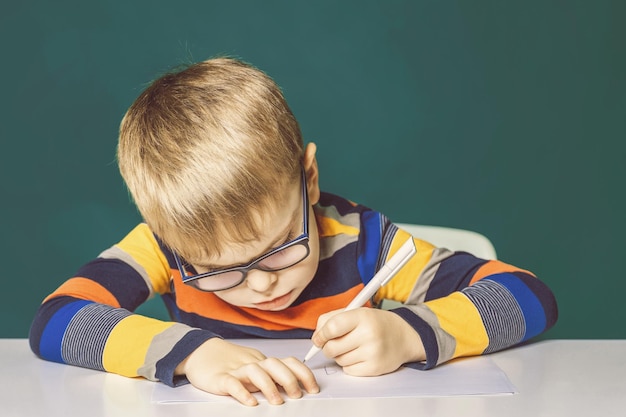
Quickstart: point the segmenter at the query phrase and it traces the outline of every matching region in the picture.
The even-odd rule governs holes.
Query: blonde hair
[[[300,129],[278,86],[263,72],[241,61],[229,58],[217,58],[190,65],[182,71],[166,74],[152,83],[132,104],[121,122],[118,150],[118,160],[121,173],[144,220],[166,245],[188,259],[203,259],[220,253],[226,243],[240,243],[258,236],[258,216],[279,204],[286,186],[298,180],[303,152],[303,143]]]

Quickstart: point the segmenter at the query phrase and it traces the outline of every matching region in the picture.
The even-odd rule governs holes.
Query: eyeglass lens
[[[308,254],[308,248],[303,244],[295,244],[276,252],[260,261],[250,269],[258,269],[266,271],[275,271],[285,269],[303,260]],[[193,284],[201,290],[210,291],[214,291],[222,289],[227,289],[240,283],[246,274],[245,270],[236,270],[232,271],[228,271],[195,280]]]

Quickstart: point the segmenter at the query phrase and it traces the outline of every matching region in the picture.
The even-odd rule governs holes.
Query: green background
[[[5,2],[0,11],[0,81],[1,192],[1,253],[3,266],[0,337],[25,337],[39,302],[79,267],[122,237],[139,219],[114,165],[117,130],[124,111],[152,78],[181,63],[223,54],[240,57],[268,72],[282,86],[307,140],[318,143],[322,187],[386,213],[394,221],[448,226],[476,230],[491,238],[502,260],[533,270],[554,289],[560,306],[560,320],[548,338],[626,338],[626,310],[622,301],[626,283],[621,265],[625,253],[626,101],[626,1],[390,1],[91,1]],[[142,311],[161,315],[160,306],[152,302]]]

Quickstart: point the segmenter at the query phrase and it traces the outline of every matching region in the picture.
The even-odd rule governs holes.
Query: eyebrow
[[[260,254],[248,260],[247,262],[228,265],[217,265],[197,263],[196,266],[200,267],[209,271],[213,270],[222,269],[226,269],[239,266],[247,265],[254,260],[269,252],[273,249],[277,247],[286,242],[286,240],[291,232],[294,228],[297,220],[298,214],[302,211],[301,203],[298,208],[298,210],[295,210],[290,221],[285,229],[279,234],[277,238],[270,243]]]

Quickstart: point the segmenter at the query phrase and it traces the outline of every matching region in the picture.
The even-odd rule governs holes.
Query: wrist
[[[436,366],[439,361],[439,345],[435,331],[431,325],[410,308],[406,307],[401,307],[389,311],[391,311],[399,316],[409,324],[418,335],[420,339],[420,347],[424,352],[424,358],[414,361],[412,367],[416,369],[430,369]]]
[[[190,354],[177,365],[174,371],[174,376],[182,376],[186,375],[186,370],[185,372],[187,362],[190,355],[192,354]]]
[[[187,367],[189,366],[189,362],[192,362],[192,357],[198,354],[199,350],[206,354],[206,351],[212,349],[212,346],[218,343],[224,341],[218,337],[214,337],[207,340],[201,344],[195,349],[178,364],[175,368],[174,372],[174,376],[182,376],[187,375]]]
[[[426,359],[426,355],[422,339],[417,331],[405,320],[401,316],[393,314],[398,321],[400,328],[402,350],[404,351],[403,358],[403,363],[408,363],[424,361]]]

